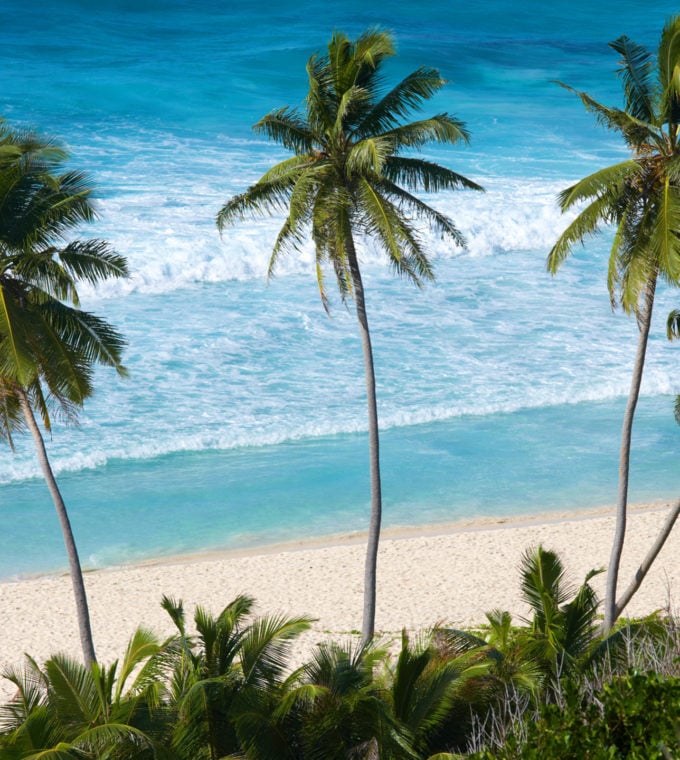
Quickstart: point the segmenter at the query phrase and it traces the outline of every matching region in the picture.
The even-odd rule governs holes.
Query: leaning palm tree
[[[675,17],[666,24],[661,36],[656,64],[649,51],[624,36],[609,44],[621,56],[619,74],[622,80],[625,102],[625,109],[604,106],[583,92],[577,92],[587,110],[594,113],[599,123],[620,133],[631,153],[630,159],[591,174],[561,193],[559,200],[563,211],[579,207],[579,213],[562,234],[548,255],[547,268],[554,274],[574,247],[604,224],[614,225],[615,231],[609,260],[608,283],[612,306],[618,301],[626,312],[635,314],[639,329],[636,359],[622,429],[615,535],[607,574],[604,629],[609,631],[623,608],[616,598],[619,567],[626,527],[630,453],[633,419],[639,395],[657,283],[660,278],[676,286],[680,279],[680,142],[677,137],[680,120],[680,17]]]
[[[323,305],[329,310],[324,278],[326,266],[332,266],[342,299],[354,298],[362,342],[367,392],[371,488],[371,512],[365,574],[362,637],[365,644],[374,633],[377,554],[382,511],[379,454],[378,418],[373,359],[357,245],[358,241],[369,237],[387,256],[394,269],[418,285],[434,277],[420,233],[421,224],[427,224],[458,246],[466,244],[453,222],[412,193],[420,188],[428,192],[461,188],[482,190],[477,184],[440,165],[412,156],[412,151],[432,141],[443,143],[467,142],[468,134],[463,123],[446,113],[413,122],[404,121],[409,114],[437,92],[445,83],[436,69],[421,67],[386,92],[380,92],[382,63],[395,53],[392,37],[388,32],[371,30],[353,41],[338,32],[332,36],[326,56],[312,55],[307,66],[309,88],[304,113],[288,106],[271,112],[255,125],[255,130],[292,151],[294,156],[277,164],[245,192],[229,199],[216,218],[220,231],[245,216],[287,210],[287,215],[273,247],[269,269],[271,275],[282,253],[300,250],[308,230],[316,253],[316,273]]]
[[[71,419],[93,390],[92,377],[95,363],[108,364],[124,375],[121,357],[124,341],[116,331],[102,319],[79,309],[77,286],[80,280],[94,284],[109,277],[127,277],[126,261],[100,240],[75,240],[70,237],[77,226],[94,218],[90,184],[82,173],[62,170],[68,155],[54,143],[10,129],[0,121],[0,434],[12,447],[14,434],[21,428],[31,431],[43,473],[57,511],[66,546],[75,596],[81,643],[87,666],[95,660],[86,596],[78,554],[67,511],[49,462],[36,414],[49,432],[53,410]]]

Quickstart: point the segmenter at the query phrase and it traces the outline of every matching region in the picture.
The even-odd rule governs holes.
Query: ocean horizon
[[[654,50],[673,5],[663,2],[652,11],[632,2],[607,2],[595,12],[585,2],[456,4],[397,2],[386,16],[357,3],[241,4],[180,0],[102,3],[62,0],[47,13],[0,0],[1,118],[58,139],[96,183],[99,220],[80,231],[80,237],[102,237],[130,261],[131,279],[81,291],[83,306],[112,322],[127,337],[127,380],[98,369],[95,394],[81,411],[79,427],[57,424],[46,445],[67,505],[85,569],[205,551],[250,547],[366,529],[370,500],[363,363],[355,314],[336,296],[330,277],[331,314],[325,315],[316,284],[311,247],[285,259],[269,283],[266,267],[281,217],[250,220],[218,234],[214,218],[226,199],[243,190],[285,154],[252,132],[252,124],[275,107],[302,104],[306,89],[305,61],[324,48],[336,28],[354,37],[370,26],[393,30],[399,53],[386,67],[386,85],[421,65],[436,66],[449,83],[422,113],[448,111],[468,124],[471,145],[427,149],[424,154],[484,185],[487,193],[455,192],[423,197],[452,218],[468,240],[466,251],[428,235],[437,280],[420,290],[395,276],[370,245],[360,250],[376,366],[386,526],[411,526],[598,507],[615,502],[620,430],[637,339],[636,320],[611,307],[605,282],[610,234],[605,231],[577,249],[554,278],[545,271],[546,255],[568,221],[558,210],[556,194],[581,177],[626,156],[618,136],[603,130],[557,79],[615,106],[622,102],[616,55],[606,44],[624,33]],[[679,294],[660,286],[633,439],[630,501],[655,503],[680,495],[676,453],[680,430],[673,417],[679,348],[665,339],[665,315],[679,304]],[[56,516],[27,434],[0,457],[0,580],[61,571],[68,565]]]

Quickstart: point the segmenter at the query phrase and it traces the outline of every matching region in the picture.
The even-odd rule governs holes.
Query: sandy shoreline
[[[240,592],[256,598],[258,612],[313,616],[318,619],[303,645],[307,647],[331,634],[349,633],[361,626],[364,535],[352,535],[216,554],[183,557],[86,573],[86,583],[98,659],[107,663],[121,656],[132,632],[140,622],[166,636],[173,632],[172,624],[159,605],[163,594],[183,599],[190,615],[198,603],[217,613]],[[577,585],[591,568],[606,566],[613,532],[613,508],[467,521],[456,524],[385,530],[380,548],[376,629],[391,636],[404,627],[415,629],[443,622],[458,626],[471,626],[483,621],[486,610],[500,607],[520,616],[525,610],[518,591],[518,566],[523,550],[540,543],[560,554],[571,578]],[[80,656],[70,578],[64,575],[0,583],[0,607],[4,624],[0,644],[0,668],[21,663],[24,651],[41,660],[58,650]],[[638,616],[669,605],[677,612],[680,607],[680,524],[676,527],[646,580],[626,612]],[[621,588],[626,586],[666,517],[668,503],[632,507],[622,565]],[[11,693],[8,682],[0,682],[0,701]],[[598,593],[603,594],[604,574],[593,580]]]

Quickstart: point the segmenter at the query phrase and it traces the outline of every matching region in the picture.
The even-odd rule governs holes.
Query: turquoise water
[[[98,184],[100,220],[87,232],[104,237],[129,258],[133,279],[84,295],[85,305],[112,320],[129,338],[126,382],[101,371],[96,395],[82,411],[80,429],[58,427],[47,446],[71,513],[83,560],[90,567],[202,549],[245,546],[365,528],[369,498],[363,366],[354,317],[336,302],[329,320],[319,303],[309,251],[284,261],[278,276],[266,286],[267,257],[280,219],[243,223],[219,239],[213,221],[220,204],[253,181],[282,154],[252,134],[249,126],[269,110],[304,98],[306,59],[324,46],[335,27],[354,35],[375,23],[394,30],[400,54],[387,68],[389,79],[423,64],[438,66],[450,82],[428,110],[448,110],[468,122],[472,145],[427,153],[486,186],[487,194],[445,194],[428,200],[453,217],[470,242],[466,253],[430,240],[438,282],[420,291],[392,277],[372,250],[362,251],[376,358],[387,525],[416,525],[471,517],[601,505],[614,500],[620,425],[634,351],[635,323],[610,309],[605,286],[607,236],[593,240],[553,279],[544,272],[545,255],[565,223],[554,203],[555,194],[575,179],[624,155],[614,136],[596,127],[577,100],[552,82],[559,78],[610,103],[619,103],[615,56],[605,43],[623,33],[653,47],[672,4],[659,3],[652,12],[631,2],[603,4],[531,3],[395,3],[384,16],[357,3],[240,4],[237,10],[217,2],[91,3],[62,0],[47,14],[1,0],[0,113],[14,124],[31,125],[63,140]],[[0,578],[53,570],[66,566],[58,526],[28,440],[21,440],[14,456],[6,449],[0,461]],[[634,444],[632,499],[670,499],[680,490],[675,457],[680,431],[671,418],[679,348],[666,342],[662,325],[678,294],[660,291]]]

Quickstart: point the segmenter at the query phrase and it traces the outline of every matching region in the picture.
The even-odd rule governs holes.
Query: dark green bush
[[[538,719],[527,721],[524,732],[516,732],[502,748],[484,751],[471,756],[479,760],[521,758],[525,760],[556,758],[564,760],[665,760],[680,758],[680,678],[662,676],[656,673],[630,672],[623,676],[615,677],[589,698],[583,698],[583,690],[569,689],[562,705],[554,704],[545,705],[540,709]]]

